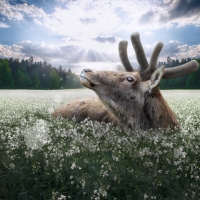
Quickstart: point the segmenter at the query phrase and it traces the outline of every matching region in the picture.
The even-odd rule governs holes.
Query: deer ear
[[[164,73],[164,65],[162,66],[155,71],[151,76],[150,80],[150,84],[149,93],[152,93],[154,89],[155,90],[157,88],[161,80]]]

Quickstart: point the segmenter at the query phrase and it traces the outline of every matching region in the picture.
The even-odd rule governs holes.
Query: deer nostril
[[[85,69],[82,71],[87,72],[92,72],[92,70],[90,69]]]

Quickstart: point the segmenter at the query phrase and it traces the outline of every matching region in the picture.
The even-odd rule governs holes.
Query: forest
[[[0,58],[0,89],[68,89],[81,88],[82,86],[78,76],[72,72],[70,68],[67,71],[60,66],[58,68],[54,67],[50,64],[45,61],[43,62],[34,62],[33,56],[27,60],[22,59],[22,60],[12,58],[8,59],[4,59]],[[162,79],[160,86],[161,89],[200,89],[200,68],[197,72],[181,77],[173,79]],[[191,61],[191,58],[184,59],[184,58],[179,61],[178,59],[175,60],[168,57],[166,62],[158,62],[158,67],[165,65],[165,68],[169,68],[181,65]],[[200,65],[200,58],[195,59]]]
[[[34,62],[33,56],[27,60],[22,59],[22,60],[12,58],[8,59],[0,59],[0,88],[3,89],[63,89],[76,88],[80,88],[83,86],[80,82],[79,78],[76,74],[72,73],[71,69],[69,67],[68,71],[64,70],[61,65],[59,68],[51,67],[53,66],[45,61],[43,62]]]
[[[178,78],[170,79],[162,79],[160,85],[160,89],[200,89],[200,67],[199,70],[197,72],[184,76]],[[176,60],[172,59],[169,57],[167,57],[167,62],[158,62],[158,67],[164,65],[166,69],[167,68],[171,68],[177,66],[182,65],[192,60],[189,58],[186,59],[182,58],[180,62],[177,58]],[[200,65],[200,58],[196,59],[195,59]]]

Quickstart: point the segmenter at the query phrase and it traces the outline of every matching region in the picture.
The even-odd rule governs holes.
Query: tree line
[[[55,89],[81,88],[82,86],[80,82],[79,77],[75,74],[69,69],[68,71],[64,70],[61,65],[59,68],[51,67],[53,66],[45,61],[43,62],[34,62],[33,56],[30,58],[25,60],[23,59],[21,60],[12,58],[8,59],[0,59],[0,89]],[[200,69],[196,72],[182,77],[171,79],[162,79],[160,86],[161,89],[200,89]],[[158,62],[158,67],[165,65],[165,68],[173,67],[181,65],[191,61],[190,58],[178,60],[178,59],[175,60],[168,57],[166,62]],[[200,58],[197,59],[197,61],[200,65]]]
[[[61,65],[59,68],[51,67],[53,66],[45,61],[43,62],[34,62],[33,56],[30,58],[25,60],[23,59],[21,60],[12,58],[8,59],[0,59],[0,88],[3,89],[56,89],[67,88],[65,89],[72,88],[81,88],[82,86],[78,76],[72,72],[70,67],[68,71],[64,70]]]
[[[160,83],[160,89],[200,89],[200,69],[198,69],[198,71],[194,73],[192,73],[188,75],[172,79],[162,79]],[[167,68],[175,67],[181,65],[182,65],[192,60],[189,58],[185,59],[183,58],[179,61],[177,58],[176,60],[169,58],[171,57],[167,57],[167,62],[158,62],[158,67],[159,67],[163,65]],[[200,58],[196,59],[195,59],[200,65]]]

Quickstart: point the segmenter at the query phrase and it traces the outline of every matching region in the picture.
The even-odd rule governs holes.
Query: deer
[[[162,79],[169,79],[187,75],[198,70],[199,66],[198,62],[194,60],[182,65],[171,68],[164,68],[164,66],[157,68],[157,63],[159,55],[163,47],[163,42],[158,42],[154,49],[149,62],[148,62],[144,52],[144,50],[140,40],[140,36],[138,32],[136,32],[131,35],[131,40],[136,56],[137,61],[140,66],[138,70],[134,70],[128,58],[127,52],[128,42],[124,40],[121,41],[118,48],[119,52],[119,56],[122,64],[126,70],[125,72],[113,71],[95,71],[91,69],[83,69],[80,75],[80,80],[83,86],[94,91],[97,95],[97,97],[91,98],[77,99],[66,104],[55,110],[52,115],[55,117],[62,117],[71,120],[75,117],[77,122],[83,121],[87,118],[94,121],[109,123],[124,128],[128,128],[134,131],[140,130],[147,131],[151,129],[155,130],[161,128],[179,129],[180,126],[178,122],[177,117],[163,97],[159,88],[159,84]]]

